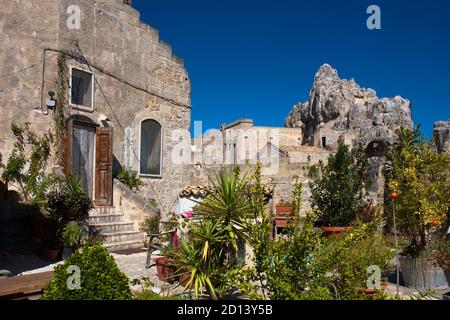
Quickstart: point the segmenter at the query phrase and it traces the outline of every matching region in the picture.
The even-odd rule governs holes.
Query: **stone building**
[[[450,154],[450,120],[446,121],[439,121],[434,124],[433,134],[435,147],[438,152],[446,152]]]
[[[0,68],[1,72],[0,101],[0,151],[5,162],[15,142],[10,127],[12,123],[21,124],[29,122],[32,130],[39,134],[55,126],[54,111],[47,107],[48,99],[67,100],[65,104],[61,101],[56,101],[56,108],[65,108],[67,124],[65,170],[74,172],[81,176],[83,184],[97,206],[97,213],[109,214],[128,213],[119,208],[127,195],[121,188],[113,188],[113,177],[123,167],[138,171],[144,183],[139,192],[146,199],[154,197],[162,211],[174,210],[177,194],[188,182],[190,170],[182,165],[174,165],[171,157],[173,142],[172,135],[175,130],[189,130],[191,110],[190,101],[190,80],[181,60],[173,55],[170,46],[159,39],[158,31],[140,21],[138,12],[130,6],[130,1],[114,0],[83,1],[79,0],[18,0],[14,1],[2,1],[0,5]],[[128,237],[124,234],[112,238],[114,243],[138,239],[138,234]],[[64,67],[66,71],[61,77],[58,62],[62,52],[65,58]],[[63,81],[68,87],[63,97],[58,97],[58,88]],[[137,225],[143,220],[143,215],[137,215],[138,220],[127,231],[137,231]],[[149,209],[141,200],[129,208]],[[92,220],[98,223],[108,221],[99,218]]]
[[[363,145],[370,157],[373,179],[371,191],[375,196],[380,194],[383,184],[380,172],[384,154],[395,138],[395,131],[399,126],[412,127],[410,102],[400,97],[378,98],[374,90],[361,88],[354,80],[342,80],[331,66],[323,65],[316,74],[308,101],[294,106],[286,119],[284,127],[266,127],[254,125],[252,119],[240,119],[194,139],[192,144],[188,138],[191,120],[190,81],[182,61],[173,55],[170,46],[159,39],[158,31],[140,21],[138,12],[125,0],[17,0],[0,2],[0,71],[0,151],[5,161],[13,148],[14,138],[10,129],[12,123],[21,124],[29,122],[32,130],[39,134],[55,127],[55,110],[48,107],[56,97],[56,109],[64,108],[67,130],[65,137],[65,161],[61,169],[78,174],[97,207],[90,218],[91,224],[105,234],[110,247],[115,249],[142,244],[142,235],[139,228],[145,216],[157,212],[147,201],[153,197],[163,214],[177,209],[177,196],[190,185],[208,185],[208,179],[224,165],[242,165],[244,171],[251,170],[258,160],[264,164],[264,182],[272,186],[274,203],[289,199],[293,183],[298,177],[304,184],[304,210],[310,209],[305,167],[325,158],[336,149],[339,138],[352,146]],[[123,168],[137,171],[144,184],[136,195],[113,178]],[[449,123],[441,122],[435,125],[438,150],[449,150]],[[11,212],[1,210],[0,220],[11,220]],[[68,90],[61,92],[61,84],[66,84]],[[55,161],[51,169],[59,169]]]
[[[250,170],[257,161],[266,162],[268,166],[275,170],[263,171],[265,181],[274,187],[274,204],[290,198],[293,184],[298,177],[303,183],[304,189],[303,200],[303,211],[310,210],[308,182],[306,175],[306,167],[326,159],[331,152],[335,151],[340,139],[353,147],[361,146],[365,149],[369,157],[371,179],[373,183],[368,191],[375,201],[380,201],[383,195],[384,181],[381,173],[385,152],[393,143],[396,137],[395,130],[401,126],[409,128],[413,126],[409,101],[397,96],[393,98],[378,98],[374,90],[362,88],[353,80],[340,79],[336,70],[324,63],[319,69],[315,76],[309,99],[305,102],[295,105],[289,113],[285,121],[285,127],[266,127],[254,126],[252,119],[240,119],[202,137],[204,159],[212,159],[211,154],[224,154],[220,157],[226,165],[241,164]],[[220,167],[205,161],[203,170],[196,172],[195,183],[207,183],[206,176]]]

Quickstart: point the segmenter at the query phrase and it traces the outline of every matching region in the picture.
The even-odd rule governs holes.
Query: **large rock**
[[[450,154],[450,120],[446,121],[439,121],[434,124],[433,134],[434,136],[434,144],[437,151],[441,153],[446,152]]]
[[[392,143],[395,136],[395,130],[401,126],[412,128],[412,122],[409,101],[398,96],[393,98],[378,98],[374,90],[362,88],[353,80],[340,79],[336,70],[327,64],[323,64],[318,71],[315,77],[309,100],[294,106],[285,121],[286,127],[297,127],[303,129],[303,144],[321,146],[317,134],[326,138],[327,146],[335,146],[338,139],[346,135],[355,145],[360,143],[366,146],[373,141],[383,141],[387,144]]]

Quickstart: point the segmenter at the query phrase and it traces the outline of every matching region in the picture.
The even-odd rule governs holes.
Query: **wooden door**
[[[96,206],[112,206],[112,149],[113,145],[112,144],[113,132],[112,128],[96,128],[96,153],[95,160],[96,158],[95,167],[95,199],[94,201]]]
[[[94,149],[96,128],[94,127],[73,123],[71,130],[72,133],[71,138],[71,173],[77,175],[80,179],[81,184],[92,200],[93,194],[93,186],[94,164]]]

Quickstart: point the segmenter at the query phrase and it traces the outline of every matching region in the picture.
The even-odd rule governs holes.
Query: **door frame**
[[[72,170],[72,160],[73,138],[73,131],[74,125],[94,129],[94,137],[93,142],[94,144],[92,158],[93,156],[92,181],[92,195],[90,195],[93,202],[95,201],[95,188],[96,160],[96,129],[101,126],[95,122],[87,116],[75,115],[70,117],[67,121],[66,141],[65,146],[64,174],[67,176],[71,174]]]

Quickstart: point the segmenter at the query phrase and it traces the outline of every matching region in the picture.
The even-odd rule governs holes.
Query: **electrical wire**
[[[126,133],[117,115],[113,109],[100,84],[98,81],[98,77],[94,77],[94,80],[109,108],[116,120],[127,141],[133,152],[134,156],[140,166],[141,162],[130,140],[126,134]],[[149,183],[150,186],[159,204],[163,207],[163,211],[167,213],[166,208],[160,199],[152,183]],[[77,42],[76,45],[77,46],[81,56],[86,63],[91,73],[93,73],[93,71],[88,61],[84,56],[81,49],[78,44]]]
[[[28,66],[16,71],[6,74],[0,75],[0,79],[2,79],[19,73],[23,72],[27,70],[35,67],[38,66],[46,60],[44,58]],[[47,58],[51,58],[57,55],[57,53],[56,53],[51,56]]]

